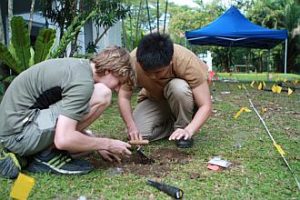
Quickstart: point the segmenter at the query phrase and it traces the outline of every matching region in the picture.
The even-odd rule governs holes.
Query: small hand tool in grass
[[[130,140],[128,143],[131,145],[139,145],[137,146],[149,144],[149,140]]]
[[[151,180],[147,180],[147,183],[152,186],[163,192],[176,199],[182,199],[183,197],[184,191],[179,188],[162,183],[159,183]]]
[[[142,146],[140,146],[137,148],[137,152],[140,157],[141,161],[141,164],[150,164],[155,163],[155,160],[149,157],[145,154],[143,149]]]
[[[142,146],[143,145],[149,144],[149,141],[147,140],[133,140],[129,141],[129,144],[138,146],[136,150],[140,158],[142,164],[151,164],[155,162],[152,158],[150,158],[146,155],[145,154],[143,149]]]

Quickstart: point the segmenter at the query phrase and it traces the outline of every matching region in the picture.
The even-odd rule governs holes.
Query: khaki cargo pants
[[[134,120],[143,138],[151,140],[151,141],[161,139],[170,136],[173,131],[178,128],[184,128],[191,122],[194,112],[194,107],[195,105],[191,88],[185,80],[180,79],[176,78],[171,80],[164,88],[164,94],[165,100],[157,101],[146,99],[139,103],[138,104],[133,113]]]

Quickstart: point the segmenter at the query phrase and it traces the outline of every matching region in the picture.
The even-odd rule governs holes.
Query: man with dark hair
[[[101,115],[111,102],[112,91],[118,91],[122,84],[131,85],[134,81],[134,74],[131,66],[129,53],[123,48],[113,46],[107,48],[90,60],[85,59],[65,58],[47,60],[31,67],[15,78],[7,90],[0,105],[0,175],[9,178],[16,178],[22,168],[19,158],[31,157],[27,170],[33,172],[52,172],[60,174],[84,174],[92,170],[93,166],[87,161],[71,158],[70,153],[88,152],[95,150],[105,159],[120,161],[122,157],[131,155],[129,144],[118,140],[93,136],[86,133],[85,129]]]
[[[136,49],[131,52],[132,64],[136,72],[137,85],[142,88],[138,96],[138,103],[132,115],[131,112],[130,99],[132,94],[132,90],[124,85],[120,88],[119,95],[123,106],[121,109],[122,116],[128,127],[129,138],[134,140],[144,138],[151,140],[156,140],[167,137],[171,140],[189,140],[198,131],[208,118],[211,112],[211,99],[209,89],[207,82],[207,66],[193,53],[189,50],[179,45],[173,43],[169,36],[157,33],[153,33],[145,36],[141,41]]]

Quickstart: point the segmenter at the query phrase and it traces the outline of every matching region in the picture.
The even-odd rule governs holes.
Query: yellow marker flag
[[[272,92],[275,93],[277,92],[277,86],[274,84],[271,89],[272,89]]]
[[[251,112],[251,110],[246,107],[243,107],[243,111],[246,112]]]
[[[261,110],[262,113],[265,113],[267,110],[267,108],[262,107]]]
[[[282,87],[278,86],[275,88],[277,88],[276,91],[278,94],[281,93]]]
[[[28,198],[29,194],[33,187],[35,183],[35,182],[34,178],[31,177],[21,173],[19,173],[18,177],[12,187],[12,189],[10,195],[11,198],[21,200],[25,200]]]
[[[242,89],[242,86],[240,85],[237,86],[239,87],[237,88]]]
[[[252,81],[250,85],[253,89],[255,82],[255,81]]]
[[[246,107],[243,107],[235,114],[234,119],[236,119],[240,116],[242,112],[251,112],[251,110]]]
[[[281,147],[281,146],[274,142],[273,144],[279,153],[283,156],[285,155],[285,153]]]
[[[234,119],[237,119],[243,111],[242,108],[235,114]]]
[[[292,94],[293,92],[293,90],[289,88],[288,89],[288,96]]]
[[[258,88],[258,90],[262,90],[263,88],[263,87],[262,83],[259,83]]]
[[[242,88],[245,89],[246,89],[246,87],[243,83],[242,85]]]

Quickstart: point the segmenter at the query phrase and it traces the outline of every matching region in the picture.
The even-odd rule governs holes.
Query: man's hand
[[[124,157],[128,157],[132,154],[131,153],[129,149],[130,147],[131,149],[131,145],[127,143],[117,140],[110,139],[110,142],[107,149],[99,149],[98,151],[103,158],[109,161],[113,161],[113,159],[119,162],[122,160],[120,159]]]
[[[184,129],[179,128],[177,129],[173,132],[169,138],[169,140],[180,140],[182,138],[185,140],[190,139],[192,136],[192,134],[188,131]]]
[[[140,135],[139,130],[135,127],[131,128],[128,128],[128,136],[129,138],[127,139],[132,140],[143,140],[142,136]]]
[[[113,162],[114,160],[118,162],[119,163],[121,162],[121,158],[118,156],[106,150],[98,150],[98,152],[102,157],[103,159],[108,161]]]

